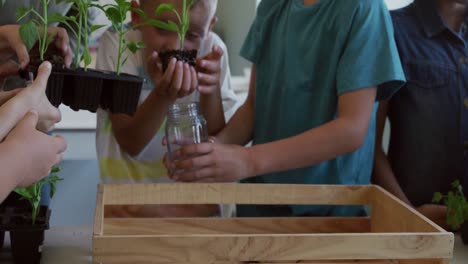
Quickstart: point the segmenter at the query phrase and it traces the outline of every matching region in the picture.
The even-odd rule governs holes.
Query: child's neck
[[[304,5],[307,6],[313,5],[320,1],[321,0],[304,0]]]

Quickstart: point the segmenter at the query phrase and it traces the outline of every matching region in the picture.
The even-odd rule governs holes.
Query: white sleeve
[[[116,67],[115,67],[117,59],[118,40],[115,36],[115,34],[107,30],[102,36],[100,40],[98,49],[97,53],[96,64],[96,69],[99,70],[110,71],[114,71]]]
[[[227,48],[225,44],[221,39],[221,38],[214,33],[213,33],[213,45],[216,45],[222,48],[224,54],[221,60],[221,75],[220,82],[221,88],[221,94],[225,116],[227,121],[231,118],[239,106],[238,102],[238,98],[234,92],[232,88],[231,81],[231,74],[229,65],[229,61]]]
[[[103,34],[98,48],[96,66],[96,70],[112,71],[116,71],[116,64],[118,57],[118,47],[119,39],[117,34],[108,30]],[[133,75],[138,75],[138,67],[140,63],[138,59],[141,55],[141,51],[137,51],[137,53],[133,54],[126,49],[122,56],[122,62],[128,57],[127,61],[122,67],[122,73],[125,73]],[[139,41],[140,34],[136,31],[129,31],[125,37],[127,42],[134,42]]]

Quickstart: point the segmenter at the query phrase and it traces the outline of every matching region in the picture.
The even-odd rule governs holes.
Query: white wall
[[[403,7],[414,1],[412,0],[385,0],[390,10],[391,9],[395,9]]]
[[[256,14],[256,1],[248,0],[219,0],[217,14],[219,20],[214,30],[219,34],[225,42],[228,48],[231,69],[232,75],[239,75],[243,74],[243,69],[246,67],[250,67],[250,63],[245,60],[239,55],[242,45]]]

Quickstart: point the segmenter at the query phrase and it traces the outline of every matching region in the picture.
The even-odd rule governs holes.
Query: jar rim
[[[197,102],[183,102],[181,103],[175,103],[169,106],[167,113],[167,114],[169,118],[174,117],[186,115],[189,116],[198,116],[200,113],[199,108],[200,110],[199,103]]]

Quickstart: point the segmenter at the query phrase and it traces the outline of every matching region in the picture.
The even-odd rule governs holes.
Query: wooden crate
[[[150,185],[136,184],[134,185],[100,185],[98,190],[93,239],[93,263],[133,263],[202,264],[215,263],[219,264],[252,262],[257,263],[309,263],[322,264],[329,263],[349,264],[353,263],[376,264],[435,264],[446,263],[453,257],[454,237],[452,233],[447,232],[379,187],[375,186],[286,185],[246,184],[154,184]],[[104,217],[104,206],[109,205],[153,205],[155,204],[289,204],[370,205],[372,213],[370,217],[360,218],[184,218],[113,219]]]

